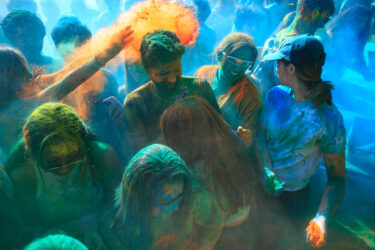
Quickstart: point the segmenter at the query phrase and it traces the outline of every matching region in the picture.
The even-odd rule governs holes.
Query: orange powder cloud
[[[144,35],[160,29],[165,29],[174,32],[180,40],[183,45],[192,45],[196,42],[199,26],[195,11],[181,3],[164,0],[147,0],[149,1],[140,2],[136,4],[128,11],[122,13],[114,24],[109,27],[101,29],[93,36],[91,40],[75,50],[75,52],[67,58],[66,65],[63,69],[53,74],[41,78],[41,87],[60,80],[72,70],[86,62],[100,51],[108,47],[112,40],[116,38],[117,32],[130,24],[134,32],[132,35],[133,39],[130,44],[127,44],[124,50],[126,54],[126,60],[129,62],[140,61],[140,55],[139,49]],[[72,105],[81,117],[88,119],[91,105],[90,98],[86,98],[100,92],[104,89],[101,84],[93,84],[93,81],[99,80],[103,77],[99,71],[98,73],[71,93],[65,100],[67,104]],[[123,56],[121,54],[110,62],[110,67],[121,65],[124,61]]]
[[[127,57],[127,60],[140,60],[140,53],[139,51],[142,39],[145,34],[161,29],[169,30],[175,33],[183,45],[191,45],[195,43],[198,34],[199,24],[194,10],[178,2],[163,0],[150,0],[142,2],[136,3],[130,10],[121,14],[112,26],[99,30],[88,43],[80,47],[70,58],[74,61],[79,56],[85,55],[85,59],[87,60],[101,50],[108,46],[112,39],[115,39],[115,35],[119,30],[129,25],[131,25],[134,32],[132,36],[133,40],[125,49]]]

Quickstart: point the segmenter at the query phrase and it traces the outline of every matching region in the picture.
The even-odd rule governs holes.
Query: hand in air
[[[132,35],[134,31],[132,30],[131,26],[127,26],[125,27],[120,29],[113,34],[106,49],[98,54],[97,56],[96,54],[96,59],[102,66],[114,57],[127,45],[131,42],[133,38]]]
[[[130,25],[129,25],[118,30],[113,36],[111,40],[111,45],[115,47],[120,47],[121,49],[125,46],[128,45],[133,38],[132,35],[134,32]]]
[[[326,225],[326,220],[324,216],[320,215],[310,221],[310,222],[306,229],[306,238],[307,242],[309,242],[311,246],[315,248],[319,248],[325,245]]]
[[[236,132],[237,134],[243,142],[247,148],[248,147],[251,145],[251,140],[252,134],[250,130],[242,128],[243,127],[239,126]]]

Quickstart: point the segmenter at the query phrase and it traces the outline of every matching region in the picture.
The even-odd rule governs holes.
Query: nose
[[[167,81],[168,79],[168,82],[172,83],[176,82],[177,78],[178,77],[174,74],[171,74],[169,75]]]

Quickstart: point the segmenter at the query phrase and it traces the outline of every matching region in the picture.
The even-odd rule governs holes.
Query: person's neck
[[[304,34],[314,34],[316,30],[314,23],[310,20],[304,19],[303,17],[299,16],[295,18],[288,28],[288,33],[292,33],[297,35]]]
[[[295,101],[297,102],[301,102],[305,101],[309,99],[309,91],[303,82],[302,82],[296,78],[293,82],[289,85],[293,91]]]
[[[38,64],[36,65],[42,64],[42,55],[40,54],[30,54],[24,53],[25,56],[29,64]]]

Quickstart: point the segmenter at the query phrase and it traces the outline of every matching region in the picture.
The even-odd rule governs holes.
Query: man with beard
[[[125,118],[128,130],[128,134],[136,151],[152,143],[163,143],[159,122],[159,118],[164,111],[177,100],[189,96],[199,96],[207,100],[219,112],[219,108],[213,92],[207,81],[203,79],[182,76],[182,68],[181,57],[185,51],[185,48],[174,33],[166,30],[159,30],[145,35],[142,41],[140,50],[142,63],[145,70],[152,80],[132,92],[126,97],[124,106],[125,112]]]

